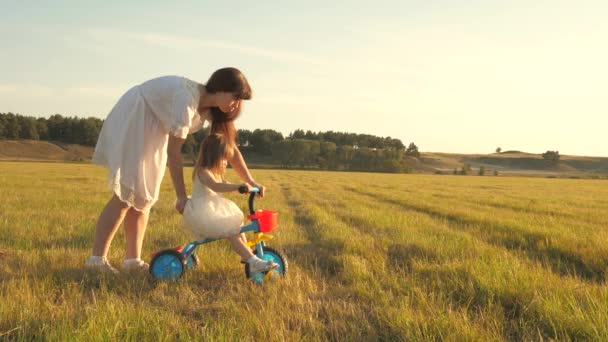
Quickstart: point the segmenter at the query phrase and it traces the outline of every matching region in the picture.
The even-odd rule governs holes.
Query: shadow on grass
[[[494,207],[492,208],[511,210],[517,212],[523,212],[528,214],[541,215],[553,217],[558,217],[567,219],[576,218],[576,215],[569,213],[558,212],[558,211],[547,209],[537,208],[531,207],[538,202],[532,200],[528,201],[528,206],[519,206],[511,204],[493,202],[489,201],[483,201],[483,199],[477,200],[473,200],[469,198],[462,199],[459,199],[460,202],[476,206],[477,207]],[[440,200],[453,200],[455,197],[449,194],[437,193],[430,195],[433,197]]]
[[[315,228],[317,224],[311,219],[309,214],[305,208],[293,196],[289,187],[282,187],[288,205],[294,214],[294,222],[299,229],[310,243],[306,244],[291,244],[284,245],[284,252],[299,265],[314,274],[320,274],[327,279],[334,279],[341,272],[343,267],[341,262],[336,258],[344,252],[344,241],[337,239],[323,239],[323,232],[318,232]]]
[[[430,293],[445,294],[445,298],[453,305],[463,308],[475,315],[487,310],[491,310],[498,305],[505,317],[505,324],[502,330],[503,337],[508,340],[527,340],[533,337],[537,338],[554,340],[569,339],[580,339],[587,340],[596,336],[596,331],[570,325],[556,327],[555,323],[560,321],[556,313],[543,312],[540,306],[535,305],[536,301],[533,294],[529,292],[521,292],[515,289],[496,289],[489,287],[463,266],[449,267],[434,265],[413,270],[416,278],[420,280]]]
[[[378,201],[384,202],[427,215],[435,219],[448,221],[452,227],[462,231],[467,231],[470,226],[481,226],[486,228],[482,234],[478,234],[474,236],[488,243],[519,252],[531,259],[549,265],[550,269],[562,276],[568,276],[573,275],[585,280],[603,283],[606,279],[605,269],[585,260],[574,252],[550,246],[544,247],[553,238],[549,234],[524,230],[517,227],[502,224],[467,218],[454,214],[442,212],[428,207],[415,205],[406,201],[399,201],[380,194],[364,191],[347,186],[347,190],[359,195],[366,196]]]
[[[413,244],[393,244],[388,247],[386,262],[388,266],[395,270],[401,271],[402,270],[411,271],[414,261],[433,262],[441,261],[441,259],[437,253],[429,249]]]

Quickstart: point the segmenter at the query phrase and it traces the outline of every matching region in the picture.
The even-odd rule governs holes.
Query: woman
[[[109,172],[108,182],[113,194],[101,213],[97,223],[92,255],[86,262],[86,268],[115,273],[119,272],[109,264],[106,257],[110,244],[120,224],[124,221],[126,240],[126,256],[122,266],[123,271],[145,270],[150,266],[140,259],[142,244],[151,208],[157,200],[166,165],[168,165],[176,194],[175,208],[181,215],[188,200],[184,184],[181,148],[188,134],[201,129],[205,120],[211,122],[211,133],[221,133],[236,143],[236,132],[233,121],[239,116],[243,100],[251,99],[251,89],[244,75],[237,68],[223,68],[214,72],[205,85],[177,76],[168,76],[152,79],[127,91],[114,107],[103,124],[93,157],[93,162],[107,167]],[[255,182],[237,148],[229,162],[244,181],[263,190],[263,186]]]

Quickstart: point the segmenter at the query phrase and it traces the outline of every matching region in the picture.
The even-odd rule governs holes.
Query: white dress
[[[197,239],[201,240],[207,238],[219,239],[235,235],[239,233],[243,222],[243,213],[235,203],[201,183],[197,175],[194,180],[192,196],[185,207],[183,214],[183,220],[182,227],[193,235]]]
[[[109,172],[108,183],[111,190],[124,202],[138,210],[148,210],[158,199],[160,186],[166,168],[167,158],[167,146],[169,134],[184,140],[188,133],[192,133],[202,128],[204,121],[210,121],[208,112],[198,115],[197,109],[200,97],[199,84],[186,78],[177,76],[164,76],[147,81],[128,90],[119,100],[113,108],[104,122],[97,143],[92,161],[97,164],[106,166]]]

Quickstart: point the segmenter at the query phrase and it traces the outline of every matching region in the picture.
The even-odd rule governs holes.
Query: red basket
[[[248,219],[257,219],[260,228],[260,232],[269,232],[273,231],[277,228],[278,216],[277,212],[272,211],[268,210],[258,210],[252,215],[248,215]]]

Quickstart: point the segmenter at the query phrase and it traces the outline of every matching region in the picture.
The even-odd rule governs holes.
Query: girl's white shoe
[[[123,263],[121,268],[123,272],[144,271],[148,272],[149,268],[149,264],[144,262],[144,261],[139,258],[134,258],[130,259],[125,259]]]
[[[105,272],[113,274],[117,274],[120,272],[110,265],[106,257],[96,256],[90,256],[85,265],[85,269],[101,272]]]
[[[268,260],[268,261],[260,259],[260,258],[255,255],[251,257],[246,261],[249,265],[249,270],[250,274],[252,274],[269,271],[270,270],[278,268],[279,266],[278,264],[272,261]]]

